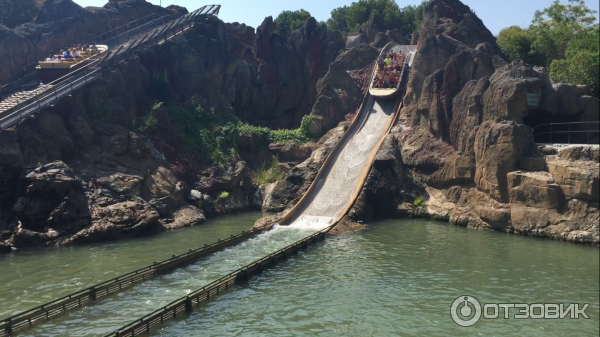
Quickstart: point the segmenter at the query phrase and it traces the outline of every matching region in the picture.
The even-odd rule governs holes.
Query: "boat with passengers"
[[[38,80],[47,83],[55,80],[81,68],[88,64],[99,55],[108,50],[108,46],[104,45],[98,45],[94,43],[85,46],[79,45],[60,52],[58,54],[52,53],[44,61],[40,61],[36,68],[37,76]]]
[[[392,41],[383,48],[378,58],[377,63],[374,67],[369,88],[369,92],[372,96],[380,98],[392,98],[397,96],[403,89],[406,82],[406,78],[416,50],[416,46],[398,45]]]

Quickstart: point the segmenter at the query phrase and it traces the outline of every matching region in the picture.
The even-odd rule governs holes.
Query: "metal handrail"
[[[22,81],[23,82],[33,79],[28,77],[34,77],[35,73],[36,72],[30,72],[25,74],[24,75],[24,76],[14,81],[1,86],[0,87],[0,97],[1,99],[5,91],[15,90],[17,87],[22,89],[23,85]],[[24,67],[29,67],[37,65],[37,61],[36,63],[29,64]],[[15,88],[13,89],[9,89],[13,87]]]
[[[133,34],[137,31],[141,30],[143,28],[150,28],[146,31],[150,31],[156,27],[160,26],[168,22],[177,18],[176,14],[170,14],[158,18],[140,25],[113,37],[109,38],[104,41],[105,44],[111,44],[116,41],[117,44],[121,44],[131,39]],[[125,41],[121,42],[124,36]],[[138,36],[138,34],[133,36]]]
[[[160,43],[160,41],[164,41],[177,34],[179,29],[183,30],[186,24],[191,27],[192,23],[188,23],[201,13],[208,14],[213,13],[217,13],[220,5],[206,5],[192,12],[176,18],[172,20],[163,32],[163,38],[156,38],[155,43]],[[32,97],[2,112],[6,116],[0,119],[0,128],[4,129],[4,123],[1,121],[14,116],[14,114],[37,103],[40,107],[39,101],[48,98],[48,92],[43,92],[38,95]],[[110,55],[111,62],[108,66],[104,66],[107,60],[103,60],[99,64],[102,70],[133,55],[138,46],[131,48],[134,45],[130,44],[127,49],[117,56],[117,53]],[[72,77],[73,75],[86,70],[96,63],[90,63],[77,70],[49,83],[56,86],[59,82],[64,81]],[[137,36],[144,35],[144,37],[140,38],[140,42],[146,36],[154,30],[150,30]],[[56,93],[60,87],[51,89],[51,93]],[[153,21],[162,20],[172,15],[167,15]],[[143,24],[129,31],[139,29]],[[147,39],[144,43],[152,40]],[[120,35],[121,36],[127,34],[127,32]],[[93,56],[97,57],[103,53]],[[167,23],[162,23],[161,27]],[[109,50],[102,53],[111,52]],[[138,22],[144,18],[137,20]],[[8,123],[12,125],[15,123]]]
[[[587,140],[586,144],[591,144],[592,140],[591,135],[600,133],[600,122],[595,121],[593,122],[572,122],[552,123],[548,123],[537,125],[532,128],[532,133],[534,134],[534,138],[545,135],[549,135],[549,143],[554,143],[555,138],[552,136],[556,135],[567,134],[567,140],[566,144],[571,144],[571,136],[574,134],[580,134],[587,133]],[[571,126],[581,126],[586,125],[587,126],[586,130],[573,130]],[[535,132],[541,128],[549,128],[548,131]],[[560,127],[568,127],[568,130],[561,129]],[[590,128],[593,126],[597,127],[594,129]],[[559,128],[557,131],[557,127]]]
[[[24,326],[32,323],[31,316],[38,314],[44,314],[48,311],[57,307],[61,307],[71,301],[94,294],[94,299],[96,298],[95,294],[104,290],[115,284],[122,283],[127,283],[130,279],[146,273],[156,274],[164,270],[167,270],[192,259],[213,251],[217,248],[223,248],[264,231],[261,229],[254,229],[249,231],[243,231],[226,239],[222,239],[195,249],[191,249],[188,251],[179,255],[174,255],[170,258],[146,266],[130,272],[94,285],[48,302],[36,307],[19,313],[4,319],[0,320],[0,335],[12,332],[21,326],[14,327],[21,322],[28,322]]]
[[[192,300],[195,300],[197,306],[201,302],[200,297],[202,296],[204,300],[208,300],[212,294],[218,294],[220,289],[227,289],[229,284],[241,279],[247,279],[252,273],[260,272],[264,264],[271,261],[275,262],[278,257],[283,256],[287,256],[288,252],[296,250],[300,247],[307,247],[310,242],[314,242],[319,238],[321,238],[337,225],[337,222],[330,226],[311,235],[293,243],[273,253],[269,254],[234,271],[190,293],[175,300],[159,309],[136,320],[104,336],[105,337],[117,337],[138,336],[140,327],[146,332],[153,326],[175,317],[179,312],[191,312]]]
[[[131,25],[139,21],[146,20],[151,17],[159,15],[155,13],[153,13],[144,17],[130,22],[124,25],[119,26],[108,31],[98,35],[92,38],[87,39],[83,44],[86,44],[92,42],[101,42],[120,35],[115,35],[111,37],[107,37],[103,39],[101,37],[110,33],[114,31],[118,31],[124,27],[130,28]],[[21,86],[23,85],[18,83],[23,81],[23,78],[19,78],[19,79],[1,86],[0,89],[0,94],[4,93],[6,90],[12,86]],[[35,66],[39,63],[37,61],[26,65],[24,68],[30,68]],[[164,17],[172,16],[174,14],[170,14],[162,16],[154,20],[158,20]],[[136,27],[132,27],[129,31],[139,28],[148,22]],[[30,76],[33,72],[26,75],[24,76]],[[128,32],[126,30],[122,35]]]
[[[127,23],[127,24],[119,26],[108,31],[93,37],[89,39],[87,39],[86,43],[89,42],[101,42],[113,37],[118,36],[118,34],[113,35],[115,36],[102,38],[102,36],[107,36],[114,31],[116,32],[124,27],[128,28],[130,30],[137,28],[137,27],[130,28],[130,25],[138,22],[139,21],[145,20],[148,18],[158,16],[158,14],[154,13],[151,14],[144,17]]]
[[[66,80],[92,67],[97,63],[97,59],[93,59],[89,63],[84,65],[80,68],[69,73],[47,84],[49,85],[55,86],[61,82]],[[38,101],[40,99],[40,95],[48,93],[44,91],[38,95],[29,98],[25,100],[19,102],[15,105],[1,112],[2,114],[6,114],[18,111],[29,105],[29,103]],[[95,58],[107,52],[107,50],[98,54],[87,59],[89,60]]]
[[[86,68],[87,73],[80,77],[73,76],[53,87],[49,90],[41,93],[37,96],[35,100],[24,106],[11,114],[0,119],[0,127],[4,129],[13,125],[24,119],[26,117],[42,109],[42,108],[55,103],[59,100],[58,91],[68,86],[71,88],[65,95],[61,94],[60,99],[67,94],[71,95],[74,91],[73,86],[76,86],[85,79],[86,84],[92,81],[88,81],[89,77],[94,77],[92,80],[96,79],[100,69],[89,71],[90,68]],[[41,101],[51,98],[54,95],[54,100],[50,103],[46,103],[42,104]],[[14,122],[9,120],[14,118],[17,111],[19,114],[19,119]],[[34,108],[30,113],[23,113],[25,109]],[[37,110],[35,109],[37,103]]]

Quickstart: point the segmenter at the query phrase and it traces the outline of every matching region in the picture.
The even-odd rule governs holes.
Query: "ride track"
[[[354,204],[365,182],[375,157],[385,138],[393,126],[401,108],[402,92],[393,99],[376,98],[367,91],[356,116],[342,137],[330,152],[304,196],[298,202],[279,222],[279,226],[312,228],[316,231],[312,234],[281,249],[244,266],[158,309],[107,335],[107,337],[135,336],[149,332],[151,328],[183,313],[189,313],[194,306],[198,306],[221,292],[228,290],[234,283],[244,282],[250,277],[283,260],[323,238],[335,226]],[[203,256],[211,254],[242,242],[264,231],[254,230],[239,234],[212,244],[148,266],[79,291],[10,317],[0,321],[0,336],[10,335],[14,332],[32,325],[37,321],[43,320],[94,301],[100,297],[118,292],[130,286],[194,261]],[[409,65],[415,53],[414,45],[406,61]],[[389,44],[381,50],[383,55],[396,45]],[[405,71],[401,80],[405,84],[409,71]],[[404,91],[402,82],[397,90]],[[376,70],[375,66],[371,78]]]
[[[74,71],[51,82],[41,90],[18,92],[7,98],[5,102],[0,100],[0,131],[10,127],[31,116],[45,108],[52,106],[61,99],[70,95],[98,79],[102,79],[102,72],[133,56],[140,46],[155,44],[160,45],[190,29],[202,15],[217,15],[220,10],[220,5],[206,5],[192,12],[178,17],[167,15],[144,23],[122,33],[119,29],[114,30],[114,34],[121,34],[108,38],[105,42],[110,49],[94,56],[94,60]],[[14,86],[12,83],[1,88],[3,92]],[[18,80],[13,83],[21,82]]]

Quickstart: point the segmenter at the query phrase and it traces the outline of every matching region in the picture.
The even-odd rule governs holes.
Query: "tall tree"
[[[518,59],[523,60],[528,63],[535,63],[535,58],[530,55],[533,41],[532,37],[527,30],[517,26],[510,26],[512,27],[505,28],[501,30],[497,38],[497,43],[509,60],[512,61]]]
[[[0,0],[0,24],[10,28],[13,28],[21,24],[34,21],[39,11],[39,9],[43,1],[37,0]]]
[[[600,28],[597,23],[595,26],[589,27],[579,32],[570,44],[565,53],[565,58],[553,60],[550,66],[550,76],[553,82],[558,82],[582,84],[588,86],[592,95],[596,97],[600,97]]]
[[[563,4],[556,0],[547,9],[536,11],[530,27],[524,29],[517,27],[509,27],[501,31],[497,40],[499,46],[510,60],[521,59],[529,63],[549,67],[551,80],[555,83],[562,82],[587,85],[591,89],[591,94],[597,97],[600,95],[599,90],[599,51],[600,27],[595,16],[596,12],[588,8],[583,0],[569,0],[567,4]]]
[[[584,0],[569,0],[568,4],[561,4],[559,0],[555,0],[551,6],[541,11],[536,11],[531,25],[529,28],[529,32],[534,38],[532,45],[531,54],[537,55],[539,62],[544,65],[549,66],[553,60],[565,58],[568,47],[578,33],[585,29],[593,26],[596,21],[595,12],[587,7]]]
[[[363,28],[371,16],[376,15],[388,29],[393,29],[397,28],[408,34],[419,28],[422,20],[422,11],[426,1],[418,6],[407,6],[401,9],[394,0],[360,0],[353,3],[349,6],[340,7],[332,10],[330,19],[327,22],[328,27],[333,30],[339,30],[345,33],[353,33],[358,31]]]
[[[304,23],[311,15],[309,12],[303,9],[293,11],[284,11],[279,14],[275,20],[275,23],[280,24],[284,24],[288,26],[292,30],[298,29],[298,28],[302,27]]]

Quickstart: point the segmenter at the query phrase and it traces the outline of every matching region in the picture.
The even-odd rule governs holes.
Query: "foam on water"
[[[295,221],[287,227],[297,229],[305,230],[318,231],[326,228],[332,224],[334,220],[334,217],[320,216],[316,216],[303,215],[299,219]]]

